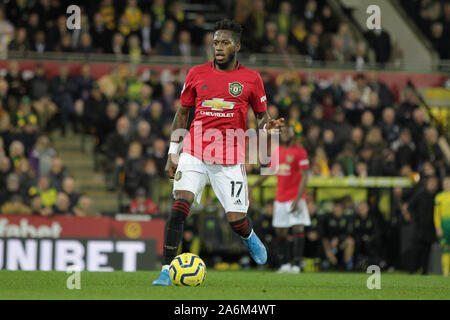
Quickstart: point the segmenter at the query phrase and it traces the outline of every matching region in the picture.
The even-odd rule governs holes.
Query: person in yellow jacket
[[[443,250],[442,255],[442,271],[444,276],[448,277],[450,272],[450,176],[446,176],[443,181],[443,191],[435,196],[435,201],[434,222],[436,230],[437,237],[441,240],[441,245]]]

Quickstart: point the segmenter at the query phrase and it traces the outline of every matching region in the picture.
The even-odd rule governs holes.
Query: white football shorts
[[[274,209],[272,221],[272,226],[276,228],[289,228],[295,225],[299,225],[310,226],[311,224],[310,217],[306,202],[303,198],[298,202],[297,210],[290,214],[290,209],[293,201],[289,201],[283,202],[274,201]]]
[[[181,153],[174,179],[173,190],[173,195],[175,198],[175,191],[189,191],[193,193],[195,197],[194,202],[199,204],[201,199],[202,193],[206,183],[210,182],[213,190],[226,212],[243,212],[247,213],[249,205],[248,194],[248,187],[245,164],[226,165],[210,163],[199,159],[187,153]]]

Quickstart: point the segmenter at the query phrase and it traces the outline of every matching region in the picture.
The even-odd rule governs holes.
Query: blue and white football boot
[[[152,284],[154,286],[168,286],[172,285],[172,282],[170,278],[169,269],[167,268],[161,271],[158,279],[153,281]]]
[[[254,232],[252,229],[251,235],[247,239],[243,239],[244,244],[247,246],[253,259],[257,264],[262,265],[266,263],[267,261],[267,251],[264,245],[258,237]]]

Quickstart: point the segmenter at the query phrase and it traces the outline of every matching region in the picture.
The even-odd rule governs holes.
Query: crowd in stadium
[[[187,20],[181,2],[160,0],[151,2],[132,0],[115,3],[111,0],[103,0],[97,3],[78,2],[83,9],[88,8],[82,13],[81,28],[72,32],[66,28],[66,15],[64,2],[47,0],[35,1],[17,0],[8,2],[4,8],[0,8],[0,23],[2,30],[0,45],[0,52],[7,49],[17,52],[35,52],[43,54],[48,52],[79,53],[108,53],[120,58],[128,56],[135,62],[140,62],[142,57],[154,54],[168,56],[182,56],[188,61],[191,56],[202,56],[208,59],[212,58],[211,44],[213,35],[206,27],[206,17],[202,14],[197,14],[194,20]],[[338,20],[326,1],[310,0],[305,2],[256,0],[252,2],[244,1],[236,1],[235,17],[245,28],[241,54],[256,53],[279,54],[285,56],[300,54],[309,58],[313,61],[327,61],[341,63],[355,63],[360,67],[369,61],[367,43],[356,41],[347,23]],[[385,30],[375,36],[367,35],[375,52],[375,61],[381,63],[388,62],[394,52],[389,35]]]
[[[430,41],[434,48],[439,53],[440,59],[450,59],[450,45],[448,41],[450,37],[450,4],[448,1],[430,0],[413,1],[403,0],[401,2],[404,8],[416,23],[417,26]]]
[[[119,175],[122,171],[125,176],[122,187],[133,198],[138,190],[150,191],[152,177],[163,176],[172,118],[179,104],[179,96],[185,73],[181,70],[158,73],[152,70],[143,81],[133,66],[121,65],[99,79],[93,79],[89,65],[82,65],[80,74],[69,74],[69,67],[63,64],[54,79],[46,79],[43,65],[36,64],[31,77],[25,80],[17,62],[10,60],[6,75],[0,79],[1,129],[2,144],[1,177],[2,195],[0,199],[3,213],[8,213],[21,203],[25,214],[30,211],[44,215],[68,211],[83,216],[83,203],[89,199],[76,193],[73,179],[64,171],[64,167],[46,135],[56,129],[63,135],[67,129],[93,135],[98,138],[94,153],[114,161],[99,161],[98,169],[104,169],[110,178],[107,187],[113,190],[119,187]],[[410,176],[413,171],[419,172],[422,177],[433,176],[444,177],[448,171],[438,141],[438,132],[431,126],[414,93],[407,90],[404,98],[397,102],[389,88],[377,78],[377,73],[357,74],[347,88],[337,72],[326,85],[319,86],[313,72],[306,73],[304,79],[292,72],[281,73],[274,79],[268,72],[261,72],[269,102],[269,112],[273,119],[283,115],[295,129],[299,139],[307,150],[311,161],[311,175],[325,177],[358,176]],[[402,205],[407,202],[410,193],[400,189],[395,191],[399,198],[398,209],[403,220],[408,219]],[[259,169],[247,164],[248,173],[258,173]],[[255,127],[253,114],[249,111],[249,127]]]

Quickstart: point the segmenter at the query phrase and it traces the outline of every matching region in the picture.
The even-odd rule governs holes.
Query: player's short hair
[[[242,25],[234,20],[227,19],[223,19],[221,20],[216,22],[215,26],[214,31],[215,32],[219,30],[228,30],[232,32],[234,40],[238,43],[239,43],[241,38],[242,32]]]

